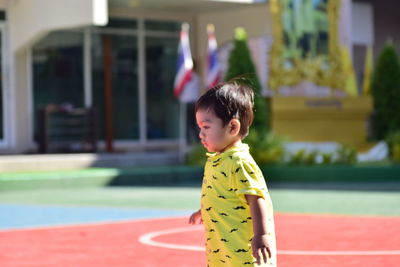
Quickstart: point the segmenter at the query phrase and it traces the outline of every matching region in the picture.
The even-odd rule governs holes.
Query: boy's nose
[[[203,136],[204,138],[204,135],[201,129],[199,132],[199,137],[201,140]]]

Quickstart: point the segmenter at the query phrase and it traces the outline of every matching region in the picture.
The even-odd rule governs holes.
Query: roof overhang
[[[33,43],[52,30],[57,30],[81,27],[92,25],[106,25],[108,22],[108,0],[88,0],[84,1],[80,0],[37,0],[33,1],[23,0],[7,0],[7,18],[10,30],[10,40],[12,50],[16,51]]]
[[[121,8],[126,8],[138,10],[152,10],[156,11],[177,12],[189,12],[193,14],[217,11],[224,10],[241,7],[248,5],[260,3],[266,3],[268,0],[109,0],[109,7],[118,9]]]
[[[7,0],[0,0],[0,9],[5,9],[6,8]]]

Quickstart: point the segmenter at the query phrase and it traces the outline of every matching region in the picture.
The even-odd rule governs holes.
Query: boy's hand
[[[199,210],[195,212],[190,216],[189,220],[189,224],[199,224],[203,222],[201,216],[201,211]]]
[[[252,247],[253,255],[256,259],[258,266],[259,264],[260,266],[262,258],[264,263],[267,263],[269,257],[270,259],[272,254],[269,246],[268,237],[267,235],[262,235],[260,236],[254,236],[252,242]]]

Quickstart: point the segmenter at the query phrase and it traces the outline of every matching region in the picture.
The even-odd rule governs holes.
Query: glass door
[[[83,33],[70,31],[59,31],[51,33],[33,45],[32,52],[33,76],[33,88],[34,112],[49,104],[60,105],[66,105],[74,107],[82,107],[84,104],[83,73]],[[38,133],[36,118],[33,113],[35,130],[35,137]]]
[[[179,101],[173,96],[173,86],[176,69],[176,64],[177,50],[179,39],[175,37],[146,37],[146,80],[147,122],[147,140],[175,140],[179,138],[179,114],[180,110]]]
[[[93,107],[95,108],[98,120],[98,131],[100,140],[105,140],[111,130],[113,140],[139,140],[139,116],[138,93],[138,67],[137,44],[137,37],[133,35],[96,32],[92,34],[92,59]]]

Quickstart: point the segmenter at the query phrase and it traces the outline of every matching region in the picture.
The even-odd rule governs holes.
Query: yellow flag
[[[373,54],[372,47],[370,46],[368,46],[366,52],[364,67],[363,87],[363,94],[365,95],[369,95],[371,91],[371,84],[373,68]]]
[[[354,96],[352,97],[358,96],[356,80],[352,61],[348,50],[345,46],[341,48],[343,72],[345,77],[344,88],[346,92],[349,96]]]

